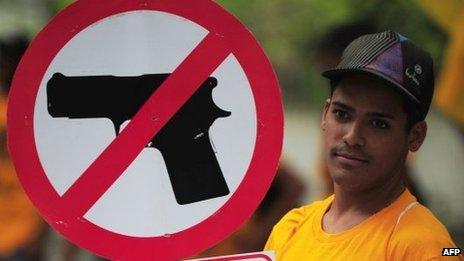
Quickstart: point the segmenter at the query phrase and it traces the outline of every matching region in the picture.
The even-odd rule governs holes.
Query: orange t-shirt
[[[37,213],[29,200],[25,194],[17,178],[14,167],[10,159],[6,153],[6,148],[0,146],[0,257],[8,256],[14,253],[37,238],[41,231],[43,222]],[[6,101],[2,98],[0,93],[0,135],[3,135],[5,130],[6,110]],[[2,146],[4,140],[0,144]]]
[[[275,250],[277,260],[435,260],[439,259],[450,260],[464,260],[462,257],[442,257],[443,248],[455,247],[446,229],[427,208],[419,204],[407,189],[394,203],[371,216],[353,228],[338,234],[329,234],[323,231],[321,226],[323,216],[333,201],[333,195],[324,200],[293,210],[286,214],[274,228],[265,247],[265,250]]]

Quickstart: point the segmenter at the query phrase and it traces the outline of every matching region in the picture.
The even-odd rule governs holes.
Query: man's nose
[[[350,124],[346,125],[345,133],[343,137],[343,140],[347,145],[352,146],[359,146],[363,147],[365,144],[365,139],[362,126],[360,122],[353,122]]]

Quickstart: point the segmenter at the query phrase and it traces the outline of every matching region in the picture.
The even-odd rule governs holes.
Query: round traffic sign
[[[48,223],[73,242],[99,255],[114,259],[177,259],[191,255],[216,243],[236,229],[256,208],[272,181],[281,152],[283,131],[283,115],[278,84],[270,63],[254,38],[236,19],[215,3],[206,0],[178,1],[91,1],[81,0],[65,9],[39,33],[24,56],[14,78],[8,109],[8,146],[20,180],[30,198]]]

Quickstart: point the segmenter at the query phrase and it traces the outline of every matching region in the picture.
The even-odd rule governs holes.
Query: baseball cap
[[[346,73],[361,72],[369,73],[386,81],[392,86],[398,90],[415,106],[421,120],[425,119],[430,106],[434,90],[434,84],[433,61],[429,53],[425,51],[400,34],[392,31],[383,31],[385,32],[364,35],[359,37],[350,43],[344,50],[339,64],[335,68],[324,71],[322,75],[331,80],[332,85],[336,84]]]

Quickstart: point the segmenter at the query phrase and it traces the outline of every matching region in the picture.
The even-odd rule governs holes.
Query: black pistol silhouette
[[[232,114],[217,107],[212,98],[212,89],[217,86],[217,78],[209,77],[191,97],[153,138],[148,147],[157,148],[161,153],[165,162],[177,203],[182,205],[228,195],[230,192],[217,160],[209,139],[209,128],[217,118],[230,116]],[[121,124],[130,119],[138,112],[145,102],[170,74],[150,74],[130,77],[108,76],[77,76],[69,77],[59,73],[55,73],[47,84],[48,113],[53,117],[66,117],[71,119],[100,118],[107,118],[112,121],[117,136],[119,133]]]

